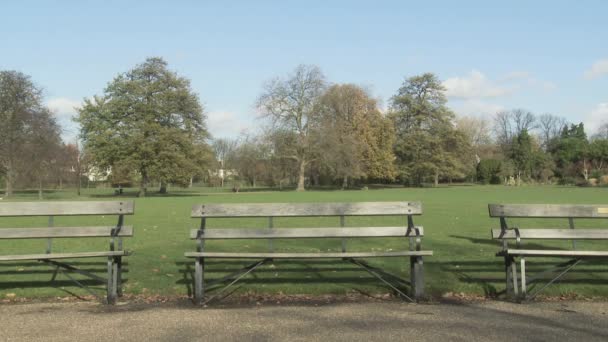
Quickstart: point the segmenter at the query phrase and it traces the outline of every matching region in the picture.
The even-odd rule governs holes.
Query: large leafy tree
[[[583,123],[577,124],[572,124],[563,128],[559,137],[555,138],[551,145],[549,150],[553,156],[560,176],[578,177],[582,175],[586,180],[588,177],[588,161],[589,143],[585,132]]]
[[[62,145],[60,134],[60,128],[53,114],[47,109],[36,112],[29,125],[30,134],[28,134],[25,142],[23,158],[27,161],[27,168],[28,172],[37,185],[39,199],[43,199],[43,188],[44,184],[58,166]]]
[[[348,178],[355,179],[365,177],[377,179],[393,180],[395,175],[394,164],[394,155],[392,151],[392,145],[394,141],[394,131],[391,121],[383,116],[377,106],[377,102],[363,88],[350,84],[338,84],[330,87],[322,97],[320,101],[321,122],[320,135],[322,142],[322,155],[323,162],[332,172],[335,178],[342,179],[344,188],[348,185]]]
[[[42,90],[34,84],[29,76],[16,71],[0,71],[0,174],[5,175],[5,197],[11,196],[19,165],[25,163],[23,159],[28,140],[32,135],[32,123],[39,114],[46,111],[42,103]]]
[[[396,131],[396,139],[394,150],[401,173],[402,178],[408,179],[410,183],[420,185],[426,176],[433,176],[436,185],[441,175],[450,178],[464,176],[464,169],[471,168],[473,164],[465,158],[472,155],[470,145],[465,135],[454,128],[454,113],[446,107],[447,99],[444,93],[445,89],[437,77],[431,73],[427,73],[406,79],[402,86],[391,100],[391,115]]]
[[[271,120],[274,129],[280,131],[292,131],[296,137],[294,144],[283,150],[287,153],[281,157],[293,159],[298,163],[298,174],[297,191],[304,191],[305,173],[307,165],[315,160],[318,152],[316,141],[313,137],[315,131],[319,126],[319,117],[318,102],[326,87],[325,78],[318,66],[300,65],[286,78],[276,78],[266,84],[262,93],[257,102],[258,109]]]
[[[145,196],[149,181],[154,179],[160,182],[160,193],[166,192],[168,182],[187,185],[192,176],[201,173],[209,158],[208,136],[203,108],[196,94],[191,89],[189,80],[169,70],[165,61],[160,58],[148,58],[145,62],[125,73],[120,74],[111,81],[106,88],[103,95],[86,100],[79,112],[77,120],[81,126],[81,137],[96,166],[103,169],[118,168],[132,170],[138,173],[140,180],[140,195]]]

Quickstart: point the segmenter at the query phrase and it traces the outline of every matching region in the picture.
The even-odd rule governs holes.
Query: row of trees
[[[12,195],[15,187],[19,185],[31,187],[33,184],[38,190],[39,197],[42,198],[44,185],[51,180],[60,187],[65,183],[74,184],[78,182],[77,173],[80,163],[80,154],[76,144],[67,144],[63,143],[60,136],[61,130],[52,112],[43,104],[42,89],[33,83],[29,76],[15,71],[0,71],[0,178],[4,178],[4,196],[8,197]]]
[[[604,125],[596,136],[588,138],[582,124],[570,124],[565,119],[549,114],[537,115],[522,109],[498,112],[493,118],[457,117],[447,106],[447,98],[441,81],[432,73],[407,78],[391,99],[387,113],[381,112],[375,99],[362,88],[351,84],[328,84],[320,70],[313,66],[299,66],[290,76],[273,80],[266,85],[257,103],[259,109],[268,120],[268,124],[259,135],[246,134],[235,140],[217,139],[213,144],[216,158],[221,161],[220,169],[231,170],[252,186],[261,181],[268,185],[297,184],[297,190],[303,190],[306,178],[312,185],[341,183],[344,188],[354,182],[397,182],[417,186],[427,183],[459,181],[517,184],[528,182],[575,184],[592,184],[608,172],[608,124]]]
[[[608,173],[608,124],[596,136],[588,138],[582,124],[571,124],[561,118],[548,114],[538,116],[520,109],[497,113],[493,118],[458,117],[448,108],[444,86],[434,74],[428,73],[408,78],[390,99],[386,112],[380,109],[379,102],[365,88],[352,84],[335,84],[328,82],[318,66],[301,65],[285,77],[275,78],[264,85],[256,105],[264,120],[258,133],[244,134],[236,139],[212,138],[206,126],[204,109],[189,80],[168,69],[167,63],[162,58],[149,58],[143,63],[115,77],[100,94],[85,100],[75,119],[81,126],[80,142],[83,148],[61,142],[60,129],[51,111],[43,105],[42,92],[26,75],[12,71],[0,71],[0,176],[4,179],[6,196],[10,196],[15,185],[31,187],[35,183],[41,195],[44,182],[79,184],[91,174],[105,176],[115,185],[139,184],[139,194],[144,197],[150,184],[158,184],[160,193],[166,192],[169,184],[186,186],[197,180],[208,180],[209,184],[221,185],[228,174],[252,185],[291,186],[303,191],[307,182],[312,185],[335,184],[344,187],[359,183],[382,182],[415,185],[456,181],[476,181],[484,183],[558,182],[565,183],[595,183]]]

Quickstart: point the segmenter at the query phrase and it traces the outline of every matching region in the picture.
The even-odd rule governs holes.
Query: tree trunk
[[[343,190],[347,188],[348,186],[348,176],[344,176],[343,178],[342,189]]]
[[[82,183],[82,179],[80,173],[80,168],[78,168],[77,191],[77,195],[80,196],[81,194]]]
[[[162,194],[166,194],[167,192],[167,182],[162,180],[161,179],[159,193]]]
[[[192,188],[193,186],[193,177],[190,177],[189,185],[188,188]]]
[[[434,179],[434,185],[436,188],[439,184],[439,173],[438,169],[435,170]]]
[[[41,177],[38,177],[38,199],[41,200],[43,199],[43,190],[42,181]]]
[[[147,174],[144,172],[142,172],[142,176],[140,184],[140,188],[139,190],[138,197],[146,197],[147,187]]]
[[[6,170],[6,180],[5,197],[9,197],[12,196],[13,192],[13,175],[12,164],[10,160],[9,161]]]
[[[306,162],[304,158],[303,157],[300,161],[298,178],[298,182],[296,191],[305,191],[304,183],[305,181],[305,174]]]
[[[583,159],[583,174],[585,181],[588,181],[588,170],[587,166],[586,159]]]

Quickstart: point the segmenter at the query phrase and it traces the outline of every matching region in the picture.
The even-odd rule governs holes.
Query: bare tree
[[[519,136],[524,131],[531,132],[536,126],[536,118],[534,114],[524,109],[513,109],[515,110],[498,112],[494,118],[494,130],[497,141],[503,148],[509,145],[514,137]]]
[[[540,132],[540,142],[542,147],[546,151],[551,140],[560,135],[562,129],[567,123],[566,119],[548,113],[541,115],[538,119],[538,128]]]
[[[491,144],[492,140],[490,123],[487,119],[483,118],[479,118],[471,116],[463,116],[457,118],[456,123],[457,128],[465,133],[465,134],[470,140],[471,146],[476,147]]]
[[[596,133],[595,135],[594,133],[593,139],[608,139],[608,120],[601,125],[600,126]]]
[[[522,109],[515,109],[511,111],[512,120],[514,121],[515,134],[518,135],[525,130],[529,132],[536,128],[536,118],[534,114],[526,110]]]
[[[318,101],[326,86],[325,78],[318,66],[304,65],[299,65],[287,79],[277,78],[267,83],[262,94],[257,101],[257,107],[264,115],[272,120],[273,126],[277,128],[290,130],[297,134],[297,144],[294,149],[294,154],[286,157],[292,158],[298,162],[299,166],[298,182],[297,191],[304,191],[306,165],[314,159],[314,142],[310,137],[311,132],[318,126],[319,116],[317,108]]]

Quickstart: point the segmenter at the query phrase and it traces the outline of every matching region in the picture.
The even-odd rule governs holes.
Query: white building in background
[[[87,177],[89,181],[94,182],[103,182],[108,181],[109,177],[111,174],[111,167],[107,170],[103,171],[95,167],[91,167],[88,171],[87,173]]]

